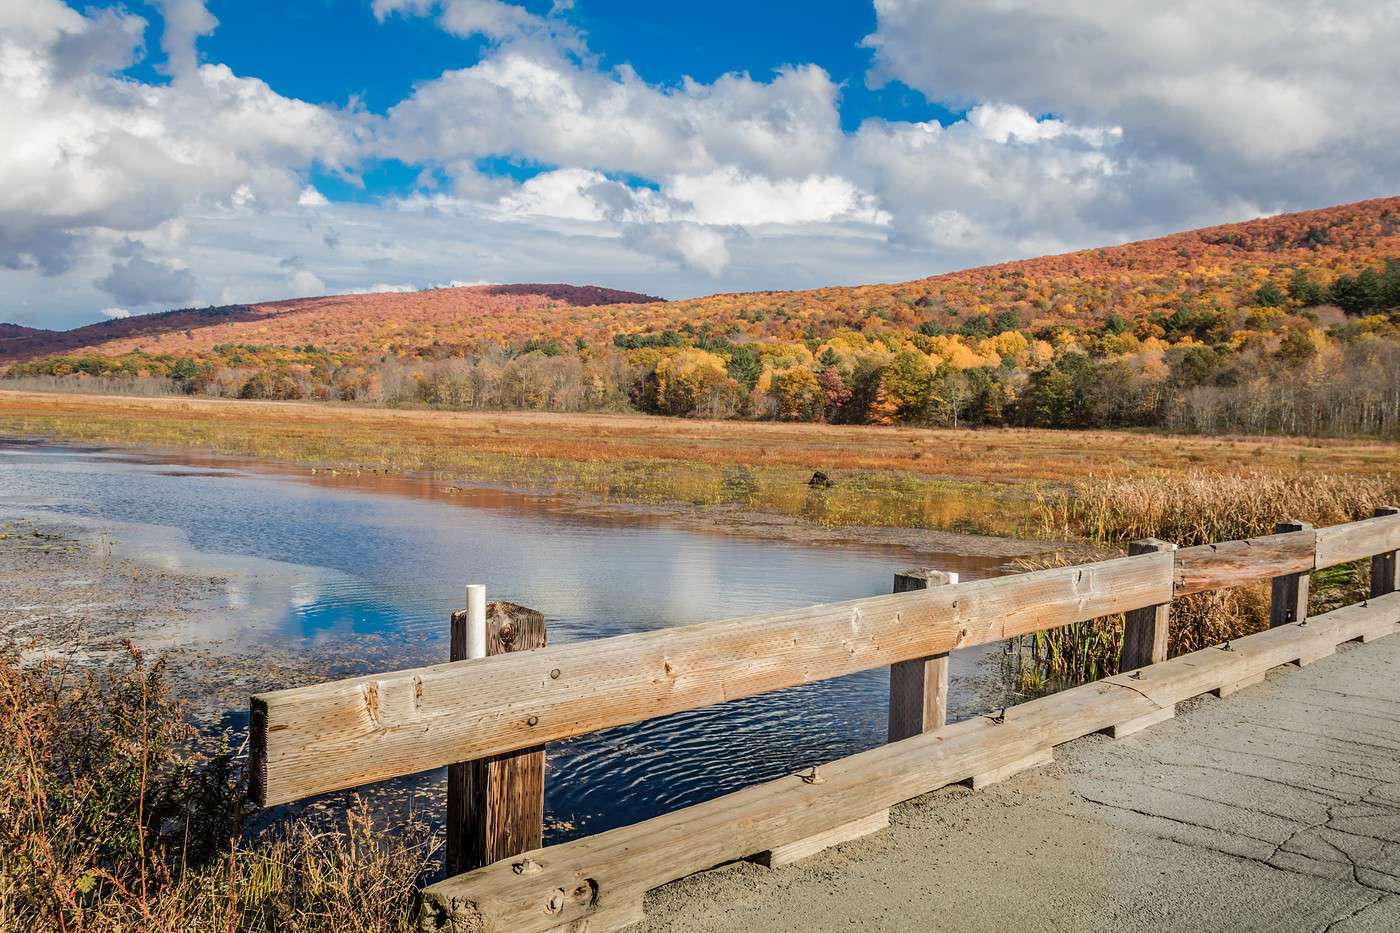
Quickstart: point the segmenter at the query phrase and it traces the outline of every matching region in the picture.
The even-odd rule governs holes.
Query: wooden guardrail
[[[263,694],[252,698],[251,749],[254,799],[268,804],[537,746],[567,737],[881,666],[924,663],[918,689],[946,696],[947,652],[1122,612],[1129,614],[1123,674],[984,717],[944,726],[938,702],[925,700],[924,731],[902,738],[891,718],[892,744],[640,823],[500,861],[438,883],[425,891],[426,923],[484,931],[609,930],[640,919],[641,897],[649,888],[728,860],[758,855],[775,865],[882,826],[889,806],[954,781],[989,782],[1050,758],[1053,746],[1101,729],[1121,736],[1173,715],[1177,701],[1211,691],[1226,695],[1285,662],[1305,663],[1332,652],[1340,641],[1391,634],[1400,623],[1396,552],[1400,550],[1400,510],[1385,508],[1373,518],[1318,530],[1293,523],[1274,535],[1176,550],[1164,542],[1139,542],[1128,557],[981,581],[933,586],[889,595],[438,665]],[[1165,662],[1167,608],[1174,596],[1273,579],[1270,630]],[[1372,557],[1371,600],[1313,619],[1306,619],[1306,578],[1312,570]]]

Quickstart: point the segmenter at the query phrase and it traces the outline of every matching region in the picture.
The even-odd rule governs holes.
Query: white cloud
[[[1271,0],[1183,0],[1168,4],[1145,0],[1000,0],[875,0],[879,28],[866,41],[876,51],[875,79],[897,78],[935,99],[957,105],[999,100],[1082,125],[1119,127],[1136,160],[1184,165],[1219,204],[1243,197],[1267,205],[1298,207],[1393,192],[1400,186],[1400,161],[1393,157],[1400,134],[1400,70],[1389,64],[1400,37],[1400,18],[1393,3],[1370,0],[1312,0],[1280,4]]]
[[[197,281],[192,273],[172,260],[155,261],[138,254],[114,264],[108,274],[94,282],[97,287],[127,305],[178,304],[190,300],[197,293]]]
[[[156,0],[156,5],[160,8],[164,23],[161,39],[161,45],[167,56],[166,72],[173,75],[182,75],[192,72],[198,64],[196,42],[199,37],[211,34],[218,25],[218,21],[205,7],[203,0]]]
[[[353,121],[341,114],[278,95],[260,80],[235,76],[225,65],[206,65],[177,73],[169,85],[151,85],[115,77],[111,70],[131,63],[143,23],[138,17],[102,11],[84,17],[55,0],[32,0],[21,17],[0,21],[0,97],[8,102],[0,112],[0,170],[7,182],[0,190],[0,265],[58,274],[74,264],[85,240],[100,228],[130,232],[151,230],[199,205],[226,203],[285,203],[295,200],[303,185],[297,175],[315,160],[337,168],[357,158]],[[200,27],[196,16],[178,42],[191,42]],[[125,60],[117,61],[113,50],[125,47]],[[185,55],[172,45],[173,60]]]
[[[703,272],[712,277],[718,277],[729,264],[731,259],[726,239],[722,232],[710,227],[687,222],[659,224],[638,224],[628,227],[625,234],[628,243],[637,249]]]
[[[548,17],[536,16],[520,6],[500,0],[373,0],[372,10],[377,19],[382,22],[391,15],[416,16],[437,15],[437,22],[443,30],[459,37],[467,37],[480,34],[497,41],[510,40],[529,36],[544,37],[566,47],[576,49],[581,47],[577,36],[571,27],[554,16],[570,8],[572,4],[553,6]]]
[[[452,166],[490,155],[519,155],[545,163],[657,178],[675,172],[700,172],[735,164],[778,177],[803,177],[826,166],[842,143],[835,103],[838,89],[822,69],[811,65],[781,70],[771,82],[758,82],[745,75],[724,75],[708,86],[687,80],[678,88],[658,88],[645,83],[627,67],[608,74],[590,69],[543,45],[514,45],[498,50],[470,68],[448,72],[418,87],[412,96],[390,110],[381,151],[410,161]]]
[[[326,293],[326,284],[320,277],[305,269],[299,269],[291,272],[288,277],[287,283],[290,291],[289,297],[305,297],[320,296]]]
[[[123,319],[131,316],[131,312],[127,309],[119,307],[108,307],[100,310],[100,314],[109,319]]]
[[[768,224],[789,225],[823,223],[846,219],[882,224],[888,216],[871,197],[846,179],[836,175],[811,175],[798,179],[775,179],[748,173],[731,166],[700,175],[678,175],[668,180],[665,189],[669,195],[692,206],[689,216],[700,223],[717,224],[762,225]]]
[[[872,119],[843,131],[839,83],[817,65],[796,63],[771,73],[652,85],[626,66],[603,69],[567,20],[565,2],[540,15],[503,0],[374,0],[374,15],[431,17],[444,31],[489,39],[474,64],[426,79],[384,116],[307,104],[216,62],[201,64],[197,42],[218,25],[200,0],[159,0],[167,24],[158,37],[169,82],[146,83],[118,73],[144,56],[144,20],[118,8],[77,10],[55,0],[0,6],[0,291],[35,324],[91,319],[114,301],[130,309],[358,291],[444,281],[575,281],[670,295],[913,278],[945,269],[1138,237],[1271,211],[1392,193],[1400,186],[1400,70],[1381,66],[1400,37],[1400,21],[1386,5],[1339,0],[1299,3],[1285,16],[1260,0],[1236,4],[1002,0],[878,0],[872,80],[898,79],[968,113],[952,124]],[[356,167],[392,156],[421,173],[407,195],[365,203],[333,203],[310,182],[314,169],[336,172],[353,184]],[[486,157],[536,169],[525,181],[481,168]]]

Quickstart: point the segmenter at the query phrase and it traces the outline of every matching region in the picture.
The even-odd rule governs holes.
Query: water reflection
[[[690,531],[645,514],[586,515],[557,498],[482,488],[453,489],[426,478],[309,473],[303,468],[214,457],[161,455],[0,442],[0,514],[59,515],[108,538],[114,551],[169,569],[219,577],[223,588],[210,606],[164,633],[171,641],[239,652],[303,652],[329,640],[339,640],[352,661],[325,676],[384,666],[385,653],[354,662],[356,637],[387,641],[389,667],[410,666],[445,658],[448,613],[462,602],[463,584],[484,581],[490,598],[509,599],[544,612],[553,644],[888,592],[893,572],[915,561],[908,552],[870,547],[813,547]],[[878,670],[608,731],[550,746],[547,808],[560,836],[623,824],[878,744],[884,738],[888,673]],[[978,712],[996,676],[973,652],[953,656],[951,702],[955,717]],[[975,578],[992,572],[995,561],[944,554],[919,561]]]

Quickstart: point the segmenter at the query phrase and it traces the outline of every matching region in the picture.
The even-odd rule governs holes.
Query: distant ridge
[[[654,296],[590,285],[580,286],[558,283],[529,283],[447,287],[411,292],[366,293],[288,299],[258,303],[174,310],[103,321],[63,332],[0,324],[0,361],[22,360],[77,351],[122,353],[139,346],[163,352],[193,352],[222,343],[321,343],[331,346],[362,349],[375,342],[370,332],[428,329],[456,331],[485,314],[531,310],[661,302]]]
[[[1400,196],[1202,228],[1126,244],[1001,263],[899,283],[786,291],[731,293],[669,302],[633,292],[562,284],[481,285],[408,292],[311,297],[204,309],[184,309],[105,322],[68,331],[0,330],[0,362],[82,352],[115,355],[138,350],[154,354],[202,354],[218,346],[307,347],[354,355],[397,354],[442,357],[493,344],[519,348],[531,341],[596,346],[623,336],[686,330],[744,340],[810,341],[841,329],[957,329],[978,318],[1013,319],[1012,326],[1037,334],[1057,326],[1092,327],[1115,315],[1130,320],[1177,313],[1194,303],[1227,308],[1248,308],[1263,280],[1302,272],[1322,285],[1387,259],[1400,259]]]

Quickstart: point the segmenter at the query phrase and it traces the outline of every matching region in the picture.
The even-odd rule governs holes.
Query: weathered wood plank
[[[1380,553],[1400,550],[1400,513],[1392,512],[1386,507],[1377,510],[1378,514],[1372,518],[1344,524],[1317,529],[1317,568],[1323,568],[1346,562],[1368,558]]]
[[[517,873],[510,860],[437,883],[424,891],[425,929],[444,928],[456,917],[468,931],[507,930],[524,933],[571,929],[570,924],[600,919],[617,905],[635,903],[649,889],[688,874],[829,830],[859,814],[871,814],[940,786],[1010,766],[1046,748],[1123,723],[1155,714],[1171,704],[1247,678],[1299,656],[1300,651],[1327,641],[1336,644],[1400,622],[1400,594],[1391,594],[1314,618],[1305,626],[1285,626],[1242,638],[1225,648],[1210,648],[1143,669],[1135,678],[1125,674],[1009,708],[999,720],[983,716],[821,766],[822,783],[805,783],[796,776],[762,784],[644,822],[528,854],[541,870],[532,874]],[[601,931],[616,927],[597,925],[588,929]]]
[[[1184,548],[1176,551],[1175,595],[1179,596],[1207,590],[1225,588],[1252,581],[1293,573],[1311,571],[1314,567],[1317,532],[1307,530]]]
[[[1270,626],[1274,627],[1303,621],[1307,616],[1310,570],[1272,577],[1271,584]],[[1311,524],[1301,521],[1287,521],[1276,524],[1276,533],[1305,532],[1312,528]]]
[[[273,692],[254,697],[250,746],[253,800],[267,805],[544,743],[597,730],[913,659],[1167,601],[1170,597],[1172,554],[1164,552],[724,621],[698,624]]]
[[[974,791],[1005,781],[1027,770],[1054,763],[1053,749],[1043,748],[1022,759],[986,772],[973,774],[965,783]]]
[[[889,809],[883,809],[874,813],[798,841],[757,854],[753,860],[770,868],[778,868],[797,862],[825,849],[878,832],[889,827]]]
[[[1224,698],[1249,687],[1257,685],[1265,681],[1265,677],[1264,673],[1258,673],[1235,683],[1225,684],[1211,691],[1214,695],[1220,698]]]
[[[1176,713],[1175,706],[1171,705],[1139,717],[1112,725],[1106,731],[1113,739],[1121,739],[1142,731],[1152,726],[1173,718]]]
[[[545,757],[545,748],[539,745],[448,766],[447,786],[446,869],[449,874],[459,873],[534,849],[542,845]],[[485,607],[486,657],[543,648],[546,644],[546,621],[541,613],[510,602],[492,602]],[[467,655],[467,614],[459,611],[452,616],[451,656],[458,661]]]
[[[1129,611],[1125,618],[1124,636],[1120,659],[1120,670],[1129,671],[1165,660],[1168,652],[1170,602]],[[1176,544],[1156,539],[1145,539],[1129,543],[1129,554],[1134,555],[1177,550]]]
[[[948,695],[949,655],[945,654],[899,662],[890,667],[890,679],[887,741],[896,741],[941,727],[946,723]],[[935,570],[922,569],[895,573],[893,593],[909,592],[957,582],[957,576]]]

